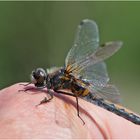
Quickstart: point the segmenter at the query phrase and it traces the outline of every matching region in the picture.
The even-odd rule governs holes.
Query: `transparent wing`
[[[88,82],[89,84],[90,82],[90,86],[85,86],[85,88],[88,88],[93,95],[99,98],[104,98],[102,99],[108,100],[114,103],[119,103],[121,102],[121,98],[120,94],[118,90],[114,85],[110,85],[108,84],[109,78],[107,73],[106,64],[104,62],[100,62],[92,66],[93,69],[90,68],[92,67],[88,67],[84,69],[81,73],[85,79],[84,80],[81,75],[81,78],[81,79]]]
[[[79,26],[77,32],[73,47],[72,47],[67,56],[65,62],[66,67],[66,71],[72,74],[73,75],[77,78],[82,80],[87,81],[91,84],[90,89],[90,91],[96,94],[100,97],[104,99],[108,98],[107,99],[114,102],[118,102],[119,98],[119,94],[114,86],[107,86],[109,79],[105,63],[103,61],[115,53],[122,46],[122,42],[118,41],[114,42],[109,42],[105,44],[101,47],[99,47],[99,37],[98,28],[95,22],[90,20],[83,20]]]
[[[71,65],[67,66],[67,70],[70,71],[76,76],[84,69],[86,69],[88,67],[92,67],[92,65],[94,65],[106,59],[111,56],[115,53],[121,48],[122,44],[122,42],[120,41],[113,41],[115,42],[111,42],[105,43],[103,47],[98,47],[95,51],[90,54],[91,55],[86,56],[82,59],[77,60],[76,62]]]
[[[103,91],[102,89],[103,93],[101,94],[100,95],[101,89],[100,92],[95,92],[93,95],[93,97],[89,96],[91,95],[87,96],[81,96],[81,98],[89,102],[91,102],[95,104],[97,103],[95,101],[94,103],[94,98],[98,99],[96,98],[107,100],[113,103],[117,104],[121,104],[121,100],[120,95],[118,92],[118,91],[115,86],[111,85],[107,85],[110,87],[104,87]]]
[[[120,103],[121,101],[121,97],[119,92],[117,88],[113,85],[107,84],[107,85],[101,88],[101,86],[97,87],[99,86],[95,86],[93,85],[89,87],[88,87],[91,92],[94,96],[98,98],[102,98],[106,100],[108,100],[114,103]]]
[[[79,72],[80,76],[81,77],[77,77],[80,79],[86,81],[95,86],[101,87],[105,86],[108,82],[109,81],[109,77],[107,71],[106,64],[103,62],[99,62],[99,63],[92,65],[86,67]]]
[[[86,19],[84,20],[83,20],[79,26],[78,26],[76,35],[73,47],[70,50],[66,58],[65,63],[66,67],[70,66],[73,67],[78,62],[84,59],[90,55],[96,50],[99,45],[99,37],[98,28],[95,22],[91,20]]]

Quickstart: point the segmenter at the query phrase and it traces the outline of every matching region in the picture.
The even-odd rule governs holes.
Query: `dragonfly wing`
[[[89,72],[90,71],[93,71],[93,68],[95,67],[95,71],[96,70],[96,66],[94,66],[92,66],[100,62],[114,54],[117,50],[121,47],[122,43],[121,41],[110,42],[106,43],[101,47],[99,47],[99,33],[98,28],[95,22],[91,20],[83,20],[79,26],[78,27],[76,36],[73,47],[70,50],[66,58],[65,63],[66,67],[66,71],[73,74],[75,77],[79,77],[84,70],[85,72],[87,68]],[[98,66],[103,67],[105,67],[100,64]],[[84,77],[83,74],[82,76]]]
[[[66,58],[65,63],[65,64],[67,68],[67,70],[73,67],[74,69],[74,67],[78,67],[78,65],[77,65],[79,61],[84,59],[90,55],[94,52],[95,52],[95,51],[99,45],[99,33],[97,25],[94,21],[86,19],[84,20],[83,20],[79,26],[78,26],[76,35],[73,47],[70,50]]]
[[[106,100],[108,100],[114,103],[121,103],[121,97],[119,92],[117,88],[113,85],[107,84],[107,85],[103,87],[99,86],[93,86],[93,85],[89,87],[89,89],[93,95],[94,96],[98,98],[102,98]]]
[[[72,72],[76,75],[77,73],[77,75],[80,74],[80,73],[82,70],[88,68],[86,67],[91,67],[92,69],[92,65],[94,65],[106,59],[111,56],[121,48],[122,44],[122,42],[120,41],[115,41],[113,42],[109,42],[104,45],[104,47],[98,47],[95,52],[93,52],[89,55],[84,57],[83,59],[79,59],[79,61],[78,61],[73,64],[72,64],[70,68]]]
[[[112,42],[108,42],[103,45],[103,46],[98,48],[94,54],[89,57],[89,60],[94,60],[94,63],[97,63],[106,59],[111,56],[118,51],[121,47],[123,43],[120,41],[114,41]]]
[[[70,69],[68,65],[68,67],[74,76],[78,78],[81,77],[81,79],[86,79],[91,83],[98,86],[99,85],[103,84],[105,86],[109,80],[109,78],[107,72],[105,62],[104,64],[103,60],[111,56],[112,55],[121,47],[122,43],[123,42],[118,41],[114,42],[110,42],[106,43],[103,47],[99,47],[90,55],[78,61],[71,65]]]
[[[98,28],[95,22],[91,20],[83,20],[79,26],[78,27],[76,36],[73,47],[72,47],[67,56],[65,61],[66,69],[67,72],[70,73],[77,78],[87,82],[90,83],[90,91],[105,99],[106,98],[107,98],[111,101],[117,102],[118,99],[112,99],[115,98],[119,95],[115,87],[113,86],[108,86],[107,84],[109,80],[109,79],[105,63],[103,61],[115,53],[122,46],[122,42],[121,41],[109,42],[105,44],[101,47],[99,47],[99,35]]]
[[[81,79],[88,82],[93,85],[96,86],[101,87],[105,86],[108,82],[109,81],[109,77],[107,71],[106,64],[103,62],[99,62],[99,63],[92,65],[86,67],[80,71],[80,79]]]

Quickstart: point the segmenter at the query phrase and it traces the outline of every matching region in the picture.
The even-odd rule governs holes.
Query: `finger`
[[[46,93],[44,90],[44,92],[36,90],[32,90],[27,92],[18,92],[19,89],[24,89],[24,86],[17,84],[8,88],[1,90],[0,95],[0,128],[1,126],[0,137],[3,138],[85,138],[128,138],[140,138],[140,127],[122,118],[99,107],[80,99],[79,98],[80,110],[80,114],[82,118],[86,122],[84,126],[81,121],[77,116],[75,98],[63,95],[56,93],[53,99],[49,103],[43,104],[37,107],[36,106],[44,97]]]

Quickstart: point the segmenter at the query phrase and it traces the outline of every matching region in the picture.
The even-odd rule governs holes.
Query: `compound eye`
[[[38,68],[32,72],[32,74],[35,79],[39,79],[40,77],[44,77],[45,79],[46,75],[46,71],[45,73],[44,69],[40,68]]]
[[[40,71],[39,75],[42,77],[46,77],[46,74],[42,71]]]
[[[37,80],[33,77],[35,76],[31,75],[31,82],[34,84],[38,83],[37,82]]]
[[[46,74],[47,75],[44,69],[40,68],[35,69],[37,70],[32,71],[31,77],[31,81],[34,85],[35,83],[35,86],[40,87],[44,86],[46,82],[46,76],[47,78]]]

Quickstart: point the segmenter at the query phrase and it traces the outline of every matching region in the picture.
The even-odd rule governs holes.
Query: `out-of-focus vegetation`
[[[41,67],[45,68],[53,66],[60,66],[64,65],[65,58],[68,51],[71,47],[73,43],[75,33],[77,26],[81,20],[87,18],[92,19],[96,21],[99,27],[100,33],[100,39],[101,43],[113,40],[122,40],[124,43],[123,48],[119,52],[109,59],[107,60],[108,70],[112,81],[120,90],[125,106],[131,109],[140,113],[140,38],[140,16],[139,18],[140,10],[140,2],[0,2],[0,88],[3,88],[12,84],[23,81],[30,81],[29,77],[30,73],[33,69],[37,67]]]

